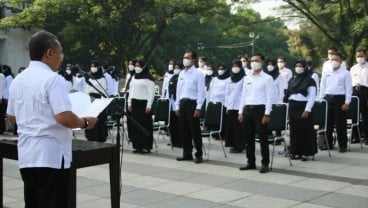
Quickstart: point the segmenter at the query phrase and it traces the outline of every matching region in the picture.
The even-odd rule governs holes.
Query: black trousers
[[[183,145],[183,156],[186,157],[191,157],[192,155],[193,143],[192,145],[193,142],[196,149],[195,157],[200,157],[203,155],[202,146],[202,139],[200,125],[200,118],[198,117],[194,117],[193,115],[197,105],[195,100],[183,99],[180,101],[180,105],[179,107],[180,111],[179,122],[180,128],[180,132],[182,137]]]
[[[85,132],[85,137],[90,141],[94,141],[105,142],[107,138],[108,134],[108,129],[106,123],[107,118],[107,114],[106,109],[104,111],[99,114],[98,119],[95,126],[91,129],[86,129]],[[91,93],[90,92],[90,96],[96,98],[101,98],[101,96],[97,94]]]
[[[69,194],[70,174],[69,169],[38,168],[23,168],[19,170],[24,183],[24,190],[25,208],[66,208],[68,204],[69,198]]]
[[[245,141],[244,134],[245,132],[243,124],[238,121],[238,110],[228,110],[227,119],[227,131],[225,143],[226,145],[238,150],[244,150],[245,148]]]
[[[5,119],[6,115],[8,100],[6,99],[2,99],[2,101],[0,105],[0,134],[4,133],[6,129]]]
[[[246,148],[246,155],[248,160],[248,164],[255,164],[256,159],[255,156],[255,134],[257,133],[259,137],[260,141],[262,159],[261,164],[268,167],[269,161],[269,146],[267,138],[268,129],[267,124],[262,124],[262,119],[264,115],[265,109],[265,105],[258,105],[256,106],[245,106],[243,111],[244,119],[245,130]]]
[[[368,137],[368,88],[366,87],[361,86],[358,88],[353,88],[353,95],[358,96],[359,98],[359,108],[362,121],[359,126],[360,130],[361,128],[364,134],[364,137],[367,141]],[[358,136],[356,127],[354,127],[353,130],[353,136],[354,138],[358,138],[361,139]],[[353,121],[353,123],[355,123],[358,118],[354,118]]]
[[[170,122],[169,129],[171,141],[171,145],[174,147],[182,147],[183,142],[182,141],[180,136],[179,127],[179,118],[176,114],[175,111],[170,111]]]
[[[327,100],[328,104],[328,108],[327,129],[327,133],[326,131],[328,141],[329,143],[329,147],[333,148],[333,133],[334,127],[336,127],[337,137],[338,143],[340,148],[347,148],[347,132],[346,128],[347,124],[347,113],[341,110],[341,106],[345,103],[345,96],[343,95],[326,95],[325,98]]]
[[[132,124],[131,139],[133,146],[134,149],[139,150],[151,150],[153,146],[153,126],[152,113],[145,113],[146,108],[147,104],[147,100],[142,100],[132,99],[132,103],[131,104],[132,110],[131,114],[133,119],[142,127],[148,131],[148,135],[144,134],[142,130],[133,123]]]

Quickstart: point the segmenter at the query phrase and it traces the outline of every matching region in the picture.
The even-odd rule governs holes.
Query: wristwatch
[[[88,127],[89,123],[88,119],[87,118],[83,118],[84,122],[84,126],[80,128],[84,129]]]

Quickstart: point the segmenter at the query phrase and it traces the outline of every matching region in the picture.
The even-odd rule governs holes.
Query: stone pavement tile
[[[343,182],[334,181],[330,180],[319,179],[311,178],[307,178],[307,179],[290,184],[288,185],[295,187],[305,188],[309,189],[320,190],[324,191],[331,192],[335,191],[344,187],[350,186],[351,184]]]
[[[129,162],[123,162],[122,171],[125,172],[136,174],[140,175],[140,174],[144,173],[145,175],[149,175],[157,173],[161,171],[163,169],[161,168],[156,167],[158,166],[144,164],[140,164]]]
[[[148,188],[148,189],[157,191],[179,195],[187,195],[194,192],[206,189],[211,188],[210,186],[200,185],[201,184],[188,183],[177,181],[172,181],[172,182]]]
[[[220,203],[229,203],[251,195],[253,194],[249,193],[237,191],[219,188],[213,187],[211,188],[189,194],[188,197],[209,201]]]
[[[170,199],[170,200],[177,196],[176,195],[162,192],[144,189],[140,189],[135,191],[129,192],[123,195],[121,199],[122,202],[134,205],[137,205],[145,207],[151,207],[152,204],[160,202],[164,200]]]
[[[343,194],[351,195],[353,196],[368,197],[368,186],[356,185],[351,185],[335,191],[335,192]]]
[[[91,186],[95,186],[100,184],[109,183],[104,181],[88,178],[80,176],[77,176],[76,182],[77,184],[77,190],[83,188]]]
[[[139,164],[144,164],[153,165],[161,167],[170,168],[176,168],[181,167],[185,164],[184,163],[180,163],[177,161],[175,156],[170,156],[169,158],[165,157],[166,158],[160,157],[156,157],[159,156],[155,153],[150,154],[148,155],[144,155],[129,153],[128,153],[124,155],[123,163],[123,167],[125,161],[133,162]]]
[[[10,204],[16,203],[22,201],[24,200],[17,197],[14,197],[7,194],[6,194],[4,195],[3,196],[3,201],[4,205],[11,207],[11,206],[8,205]]]
[[[239,206],[235,206],[227,204],[221,204],[221,205],[213,207],[214,208],[241,208]]]
[[[84,168],[78,169],[77,172],[77,176],[81,176],[98,180],[105,182],[109,182],[110,177],[109,176],[109,166],[107,165],[98,165],[100,166],[95,166]]]
[[[110,198],[110,187],[109,183],[104,183],[102,184],[93,185],[86,187],[77,189],[77,192],[80,193],[86,194],[102,198]]]
[[[163,184],[170,182],[170,180],[166,179],[159,178],[155,177],[147,176],[136,176],[138,177],[133,177],[123,180],[123,184],[126,185],[141,188],[147,188]]]
[[[242,180],[236,182],[223,185],[221,188],[223,188],[240,191],[256,194],[262,194],[262,195],[275,197],[292,200],[299,201],[306,201],[318,197],[327,193],[323,191],[313,190],[277,184],[261,182],[248,180]]]
[[[5,195],[8,196],[20,199],[23,199],[24,191],[23,187],[20,187],[20,188],[8,190],[4,191]]]
[[[92,195],[81,193],[77,192],[77,205],[84,204],[82,203],[87,203],[91,201],[94,201],[100,199],[100,197]]]
[[[253,195],[246,198],[229,203],[232,205],[249,208],[263,208],[267,207],[278,208],[282,208],[291,207],[294,205],[300,203],[297,201],[290,200],[260,195]]]
[[[336,208],[367,208],[368,202],[368,197],[360,197],[343,194],[334,193],[330,193],[315,199],[314,199],[308,202],[312,203],[326,206],[330,206]]]
[[[78,204],[77,208],[96,208],[111,207],[111,204],[110,199],[103,199],[99,198],[101,199],[97,199],[82,203]],[[120,202],[120,207],[123,208],[134,208],[138,207],[137,205],[127,204],[129,203]]]
[[[208,174],[200,174],[200,175],[188,178],[181,180],[183,182],[187,182],[192,183],[205,185],[212,186],[218,186],[236,181],[241,179],[238,178],[223,176]]]
[[[252,180],[274,183],[279,184],[289,184],[306,179],[306,177],[290,175],[271,172],[271,174],[260,174],[253,177],[252,176]]]
[[[9,177],[4,177],[3,180],[3,189],[6,190],[10,190],[14,189],[23,188],[23,181],[18,179],[8,178]]]
[[[19,201],[15,201],[10,203],[5,203],[3,208],[24,208],[25,206],[25,205],[23,200],[17,200]]]
[[[165,169],[163,170],[158,173],[151,174],[152,177],[156,177],[165,179],[174,180],[183,180],[194,177],[199,175],[203,175],[200,173],[191,171],[187,171],[182,169],[176,170],[178,169],[173,169],[169,168],[171,169]]]
[[[351,166],[335,171],[335,174],[342,176],[353,176],[354,178],[363,179],[367,180],[368,178],[368,166],[362,167],[364,166]]]
[[[139,188],[131,186],[123,185],[121,189],[122,193],[121,195],[122,195],[129,192],[138,190]]]
[[[295,206],[292,207],[294,208],[331,208],[333,207],[319,205],[315,204],[307,203],[301,203],[303,204],[299,204]]]
[[[153,208],[206,208],[215,207],[220,204],[212,202],[196,199],[191,198],[183,196],[176,196],[178,197],[166,199],[161,201],[158,201],[149,205],[145,205],[148,207]]]

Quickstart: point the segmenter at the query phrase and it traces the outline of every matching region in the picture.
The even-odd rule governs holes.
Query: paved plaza
[[[155,135],[158,147],[153,153],[144,155],[132,153],[131,145],[124,141],[124,145],[122,165],[122,184],[121,207],[130,208],[233,208],[241,207],[254,208],[282,208],[286,207],[303,208],[324,208],[328,207],[345,208],[368,208],[368,145],[361,149],[359,144],[353,144],[350,153],[340,153],[333,149],[331,158],[326,151],[320,152],[316,155],[315,161],[293,161],[293,166],[289,166],[288,159],[282,154],[276,153],[282,150],[282,146],[276,146],[276,151],[273,171],[265,174],[260,174],[257,170],[239,171],[238,167],[245,165],[245,154],[230,154],[226,147],[228,158],[224,157],[219,141],[212,141],[210,156],[210,160],[198,165],[193,162],[178,162],[174,159],[182,154],[181,149],[176,148],[172,150],[168,145],[169,139],[163,136],[158,137],[156,132]],[[110,207],[109,170],[108,165],[102,165],[77,170],[77,208],[85,208]],[[16,161],[4,160],[4,203],[7,208],[24,207],[23,196],[23,186]],[[259,145],[257,142],[257,168],[260,169],[260,160]],[[84,139],[83,134],[78,132],[77,139]],[[203,138],[206,149],[208,144],[207,138]],[[3,138],[12,138],[4,134]],[[111,142],[110,138],[107,142]]]

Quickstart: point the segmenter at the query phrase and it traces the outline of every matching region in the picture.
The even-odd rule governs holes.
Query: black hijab
[[[279,70],[276,63],[276,60],[269,60],[266,62],[268,67],[268,63],[271,62],[272,62],[273,67],[274,67],[273,71],[269,71],[267,68],[266,66],[266,70],[265,70],[268,75],[269,73],[270,77],[271,75],[274,81],[277,77],[278,77],[280,73],[279,74]]]
[[[169,96],[170,98],[173,97],[175,101],[176,99],[176,95],[177,85],[179,74],[174,74],[169,81],[168,92],[169,90]],[[174,70],[171,71],[174,71],[176,66],[180,66],[178,67],[182,70],[184,68],[183,64],[174,64]]]
[[[137,61],[139,64],[141,68],[142,66],[142,72],[138,74],[136,72],[135,77],[135,79],[148,79],[152,81],[154,81],[154,79],[152,75],[150,73],[146,63],[144,60],[139,60]]]
[[[245,71],[242,66],[242,62],[238,59],[234,59],[236,60],[233,60],[232,65],[235,65],[240,68],[240,71],[237,73],[233,73],[231,70],[231,77],[230,75],[231,82],[234,82],[235,83],[241,80],[245,75]]]
[[[90,71],[91,78],[96,80],[99,79],[104,78],[103,72],[98,62],[96,61],[92,61],[92,65],[93,63],[96,68],[97,66],[97,72],[93,73]]]
[[[230,77],[230,72],[227,67],[225,63],[222,63],[218,65],[218,70],[220,66],[221,67],[222,67],[224,71],[224,72],[223,74],[218,76],[217,78],[220,80],[222,80],[226,79]]]
[[[3,73],[5,77],[10,76],[12,76],[14,79],[14,76],[12,72],[11,67],[7,65],[3,65],[2,67],[3,69]]]
[[[213,72],[212,75],[207,75],[206,73],[205,78],[205,85],[207,91],[209,88],[209,86],[211,82],[212,78],[216,77],[216,74],[212,67],[213,66],[208,65],[207,67],[211,67]]]
[[[299,60],[297,61],[296,61],[295,65],[299,63],[300,64],[302,65],[304,69],[303,73],[299,74],[296,74],[289,82],[288,88],[287,91],[287,96],[289,96],[293,94],[297,94],[300,93],[304,96],[307,96],[308,92],[309,91],[307,91],[310,86],[316,86],[315,82],[314,81],[310,76],[307,67],[307,62],[304,60]]]

